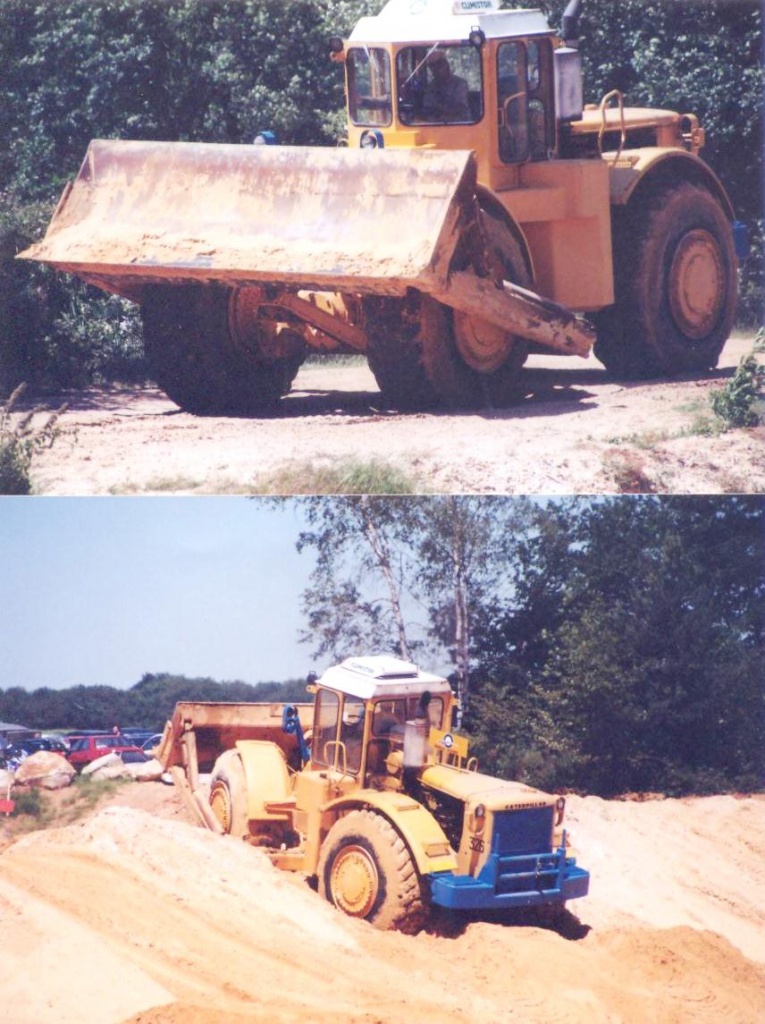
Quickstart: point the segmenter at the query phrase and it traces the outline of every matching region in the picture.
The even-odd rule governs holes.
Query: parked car
[[[151,736],[142,744],[142,748],[145,752],[149,753],[160,743],[163,733],[156,733]]]
[[[107,754],[129,752],[143,754],[142,750],[120,734],[104,734],[84,736],[72,739],[67,757],[71,765],[79,769],[93,761]]]

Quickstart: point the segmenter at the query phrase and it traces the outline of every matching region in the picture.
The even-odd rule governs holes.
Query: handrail
[[[598,135],[598,147],[600,155],[603,156],[602,142],[607,126],[606,110],[608,102],[616,98],[620,115],[621,128],[620,133],[620,144],[613,161],[618,161],[626,141],[626,124],[625,120],[623,95],[620,90],[614,89],[603,96],[601,100],[598,108],[601,114],[601,124]]]

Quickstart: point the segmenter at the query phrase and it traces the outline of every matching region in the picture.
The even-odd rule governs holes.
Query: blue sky
[[[299,644],[300,597],[314,562],[311,552],[299,555],[294,548],[300,524],[295,506],[282,512],[265,508],[261,501],[238,498],[85,498],[1,499],[0,508],[0,689],[104,684],[129,688],[147,672],[164,672],[254,683],[303,677],[309,669],[326,667],[312,664],[309,645]]]

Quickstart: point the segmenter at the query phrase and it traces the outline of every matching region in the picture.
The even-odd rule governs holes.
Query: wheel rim
[[[455,310],[453,317],[455,341],[459,353],[468,366],[480,373],[490,373],[499,369],[505,362],[515,341],[515,337],[496,325]]]
[[[253,286],[233,289],[229,298],[228,317],[230,339],[238,352],[249,360],[259,363],[298,358],[304,347],[303,339],[298,332],[288,329],[284,325],[262,316],[264,294],[260,288]]]
[[[725,268],[720,248],[714,236],[706,230],[696,229],[683,236],[675,251],[669,273],[669,301],[673,318],[684,335],[693,340],[698,340],[706,336],[715,327],[725,303]]]
[[[355,844],[344,847],[336,856],[331,866],[329,884],[331,898],[336,907],[350,916],[364,918],[371,911],[377,898],[379,890],[379,877],[377,867],[370,853],[364,848]]]
[[[225,833],[230,834],[231,830],[233,815],[230,796],[227,787],[219,783],[214,784],[210,794],[210,805],[213,813],[220,823]]]

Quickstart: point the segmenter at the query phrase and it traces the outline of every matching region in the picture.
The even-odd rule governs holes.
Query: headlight
[[[380,131],[367,129],[362,132],[360,139],[360,147],[369,149],[380,148],[384,148],[384,137]]]
[[[479,833],[483,831],[485,825],[486,815],[486,809],[484,804],[478,804],[474,809],[471,816],[471,830],[476,833]]]

